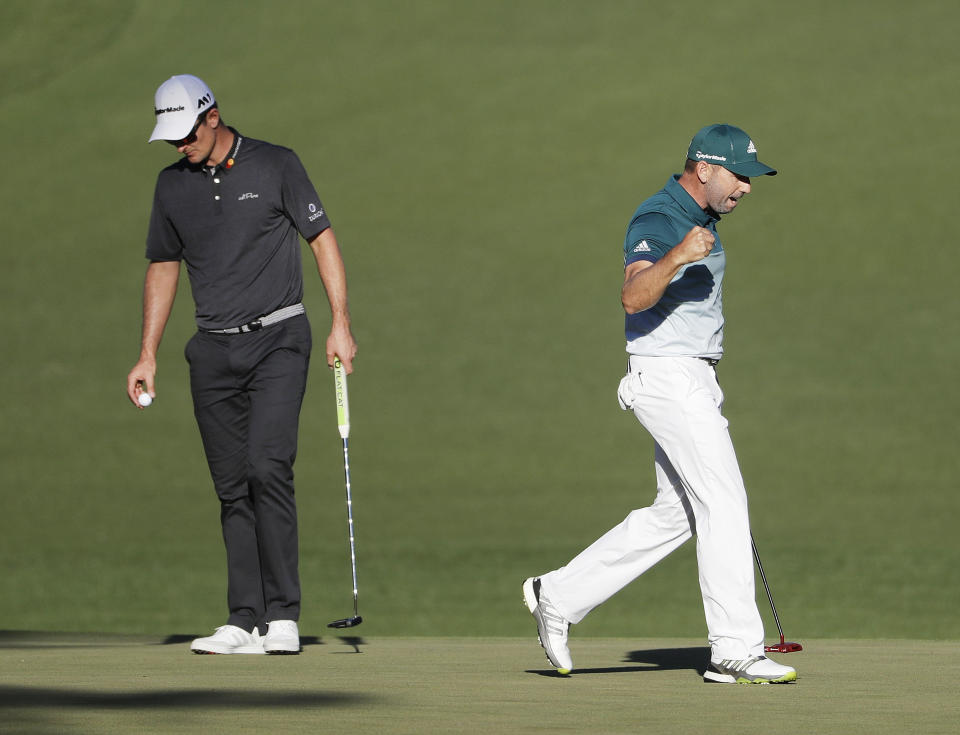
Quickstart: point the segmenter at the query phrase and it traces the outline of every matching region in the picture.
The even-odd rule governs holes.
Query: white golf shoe
[[[215,633],[209,637],[197,638],[191,643],[191,650],[198,654],[265,654],[263,642],[256,628],[251,634],[234,625],[225,625],[216,629]]]
[[[268,623],[268,631],[263,640],[264,651],[269,654],[299,654],[301,650],[298,626],[294,620],[276,620]]]
[[[771,684],[795,682],[797,678],[796,671],[791,667],[779,664],[768,658],[761,656],[740,660],[721,660],[711,659],[710,664],[704,674],[704,680],[710,682],[752,684]]]
[[[537,623],[539,639],[549,661],[561,675],[568,675],[573,668],[572,662],[567,643],[570,623],[565,619],[543,593],[539,578],[527,578],[523,584],[524,601]]]

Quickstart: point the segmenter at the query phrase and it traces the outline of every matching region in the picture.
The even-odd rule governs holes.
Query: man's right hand
[[[155,398],[156,355],[176,294],[180,268],[180,261],[152,261],[148,266],[144,283],[143,318],[143,328],[139,361],[130,372],[127,379],[127,393],[130,400],[139,408],[138,396],[144,392]]]
[[[128,374],[127,381],[127,394],[132,403],[139,409],[144,408],[140,404],[138,398],[141,393],[145,392],[149,394],[152,398],[156,398],[155,389],[155,384],[156,364],[155,360],[142,358]]]
[[[708,256],[712,250],[715,240],[714,234],[707,229],[696,225],[686,235],[683,240],[674,247],[678,260],[684,264],[698,261]]]

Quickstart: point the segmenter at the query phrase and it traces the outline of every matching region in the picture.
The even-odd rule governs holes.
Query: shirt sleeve
[[[282,178],[282,195],[284,209],[291,218],[303,238],[309,241],[331,226],[330,222],[318,195],[303,166],[296,154],[290,151],[284,166]]]
[[[670,237],[669,217],[659,212],[649,212],[636,216],[629,225],[624,245],[624,267],[634,262],[642,260],[651,262],[655,262],[664,256],[676,243],[669,243]]]
[[[182,241],[172,222],[165,212],[163,205],[161,194],[162,183],[159,177],[156,185],[149,226],[146,247],[146,257],[152,261],[182,261],[183,245]]]

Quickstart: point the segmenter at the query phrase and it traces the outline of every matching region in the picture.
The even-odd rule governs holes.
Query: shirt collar
[[[712,212],[701,208],[693,198],[679,182],[680,174],[673,174],[665,186],[665,191],[677,202],[697,225],[706,227],[719,221],[720,216]]]
[[[225,170],[229,170],[235,166],[240,159],[240,154],[241,150],[244,146],[245,140],[235,128],[228,126],[234,136],[234,143],[225,160],[219,164]]]
[[[240,159],[241,150],[245,148],[246,141],[240,133],[236,129],[231,126],[227,126],[229,130],[233,133],[234,139],[230,150],[227,154],[224,159],[212,167],[201,164],[203,170],[210,172],[224,174],[236,166]]]

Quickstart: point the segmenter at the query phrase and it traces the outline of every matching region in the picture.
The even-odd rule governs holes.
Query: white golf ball
[[[143,392],[139,394],[138,399],[139,404],[143,407],[147,407],[151,405],[153,399],[149,393]]]

